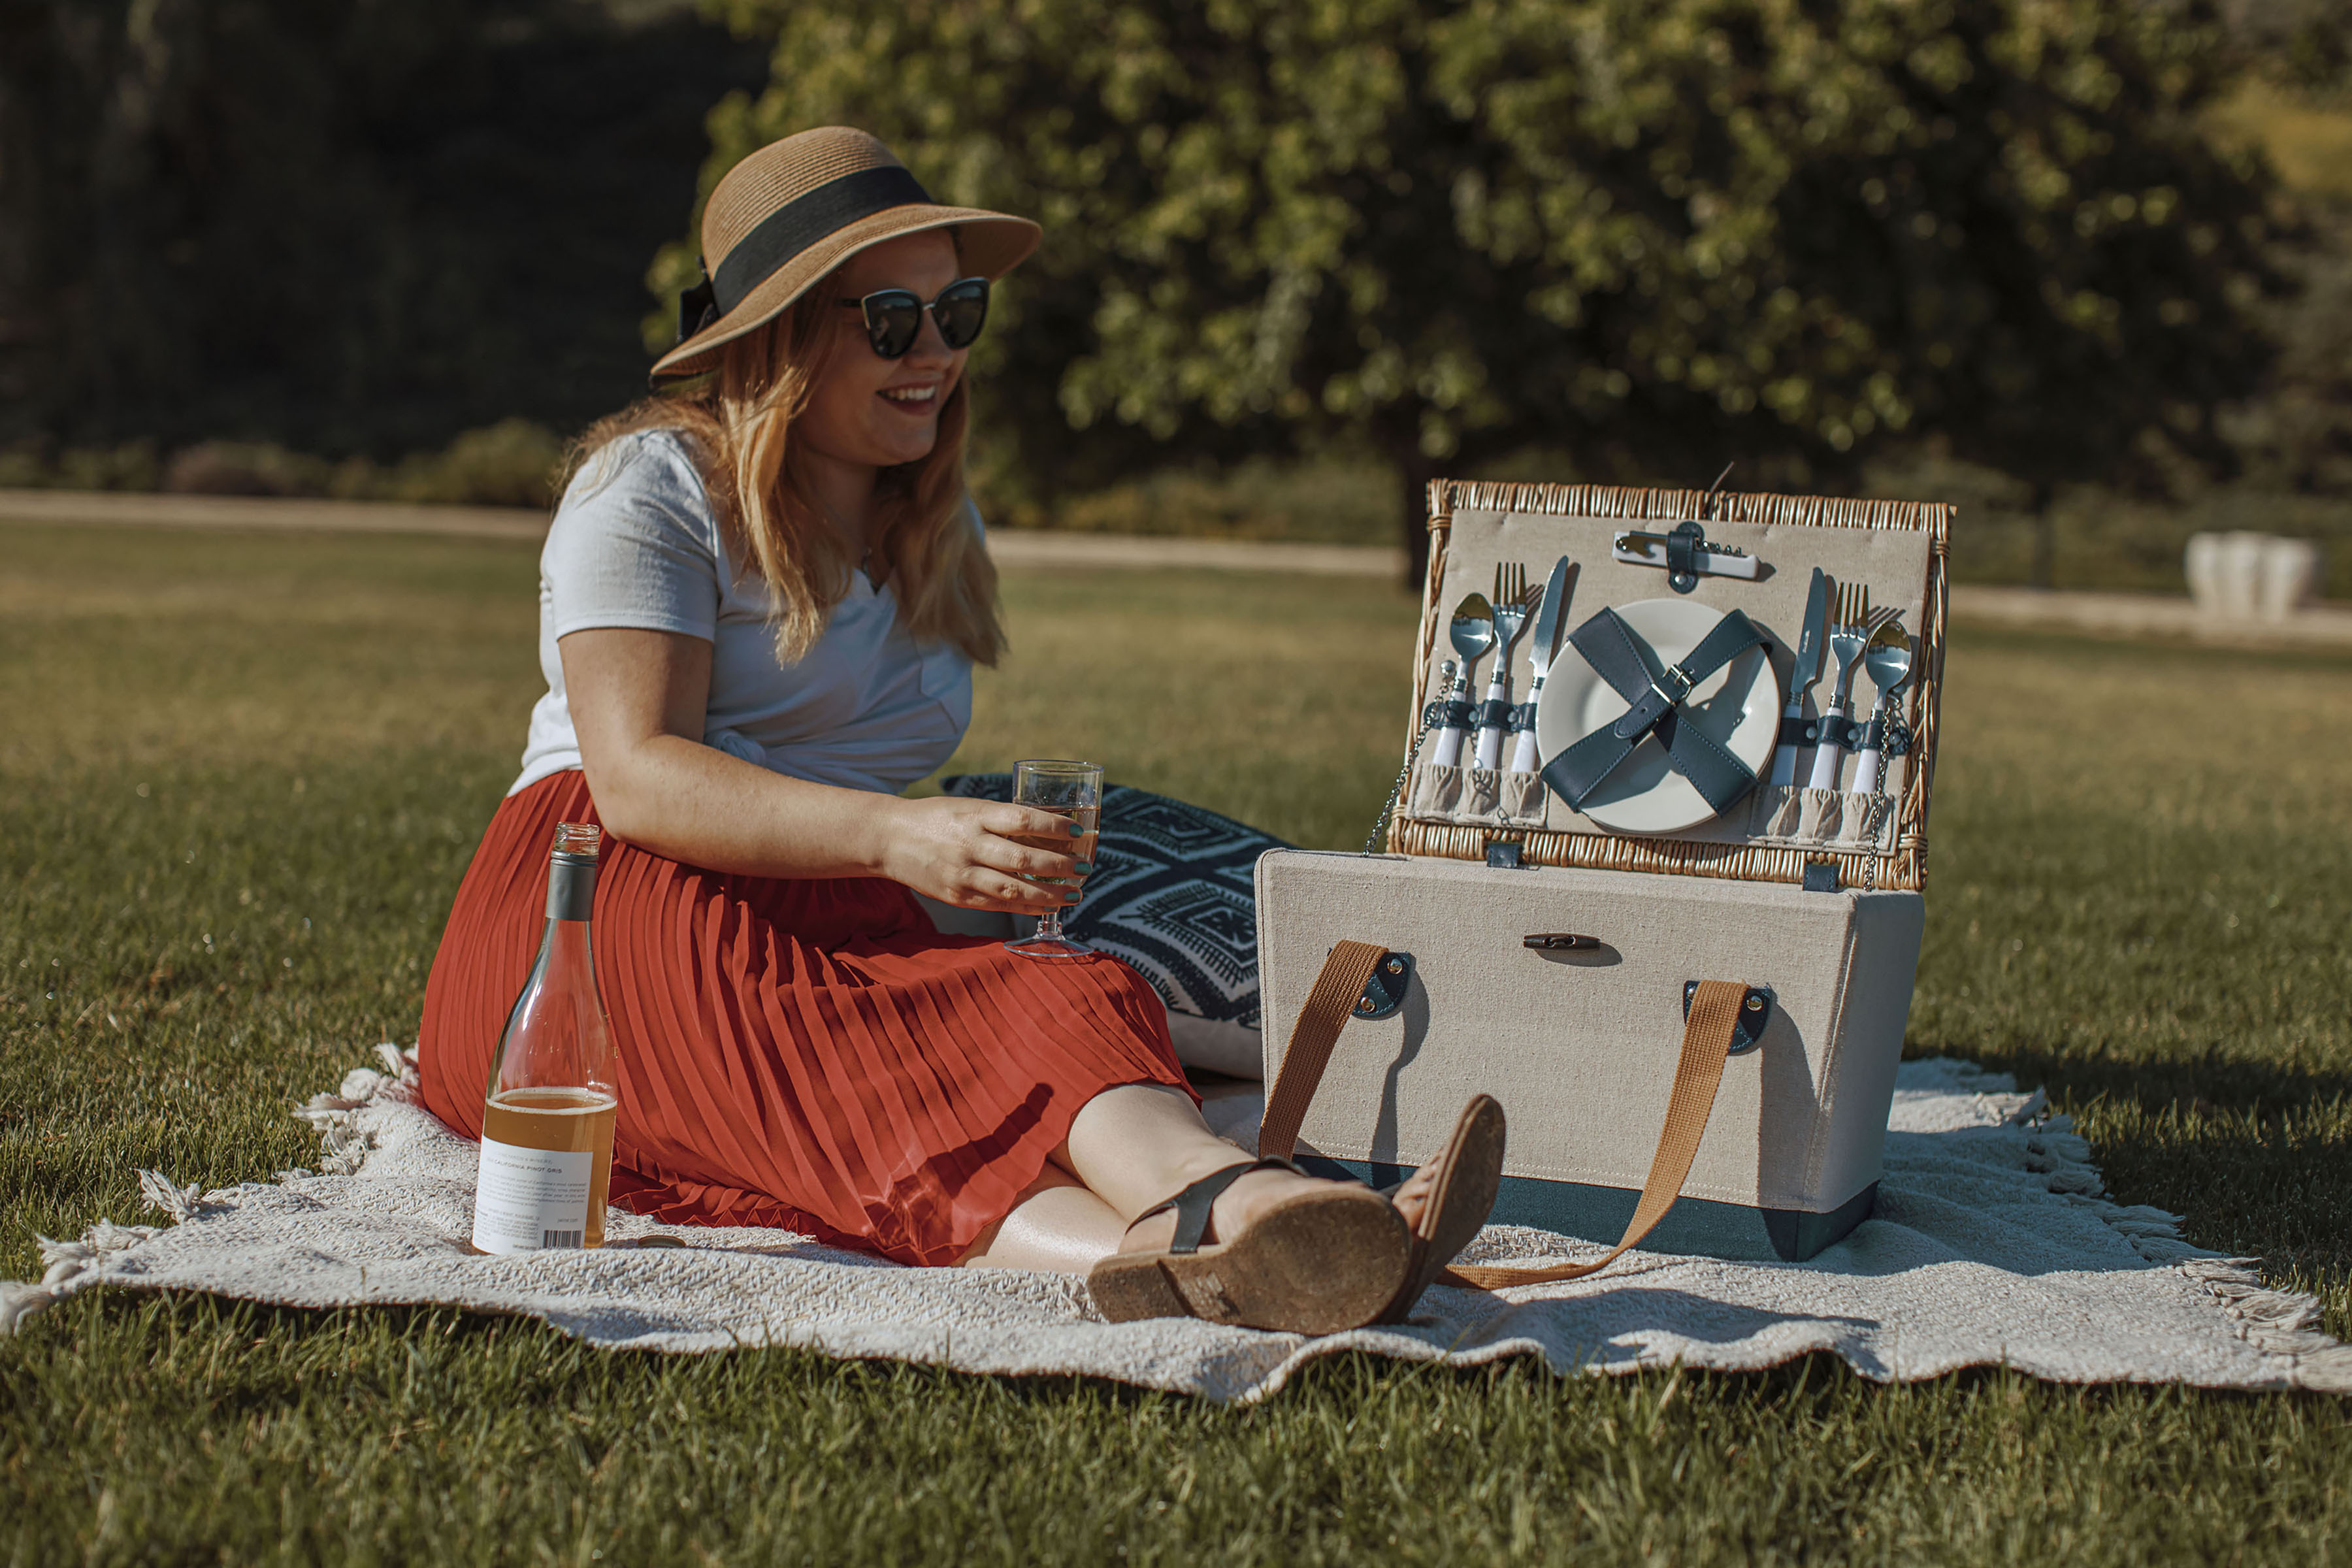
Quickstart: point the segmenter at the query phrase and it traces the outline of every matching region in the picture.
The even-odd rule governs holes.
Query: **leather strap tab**
[[[1300,1014],[1268,1093],[1258,1141],[1260,1155],[1287,1159],[1294,1153],[1297,1137],[1339,1035],[1387,949],[1372,944],[1341,940],[1330,952]]]
[[[1908,752],[1912,737],[1908,727],[1899,716],[1874,714],[1867,722],[1857,729],[1847,748],[1852,750],[1878,749],[1886,756],[1899,756]]]

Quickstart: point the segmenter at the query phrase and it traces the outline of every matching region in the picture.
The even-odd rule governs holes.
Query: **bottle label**
[[[511,1254],[554,1248],[583,1247],[595,1153],[526,1148],[485,1139],[481,1144],[472,1243],[480,1252]]]

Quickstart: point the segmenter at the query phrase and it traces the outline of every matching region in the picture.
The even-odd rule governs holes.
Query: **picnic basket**
[[[1808,1258],[1870,1214],[1919,948],[1946,617],[1946,552],[1953,509],[1938,504],[1676,490],[1438,481],[1429,488],[1430,567],[1417,639],[1406,770],[1364,855],[1274,850],[1255,868],[1268,1108],[1260,1148],[1388,1183],[1434,1156],[1466,1095],[1493,1093],[1511,1119],[1506,1176],[1493,1218],[1594,1239],[1738,1258]],[[1878,788],[1857,790],[1850,757],[1831,788],[1761,782],[1706,820],[1654,831],[1610,826],[1565,799],[1555,774],[1443,764],[1425,742],[1446,711],[1437,683],[1457,595],[1494,582],[1498,563],[1521,562],[1536,582],[1562,555],[1575,563],[1551,698],[1610,618],[1625,627],[1666,599],[1753,624],[1743,726],[1767,700],[1775,745],[1825,732],[1821,713],[1781,721],[1815,568],[1856,601],[1897,609],[1913,643],[1910,682],[1899,696]],[[1579,689],[1606,720],[1621,704],[1666,724],[1635,733],[1618,779],[1672,774],[1660,734],[1727,718],[1660,655],[1640,700],[1619,703],[1591,680]],[[1681,541],[1666,567],[1612,559],[1627,531]],[[1757,565],[1754,579],[1689,572],[1695,551],[1728,547]],[[1465,1268],[1459,1282],[1501,1284],[1538,1276]],[[1633,780],[1621,816],[1669,787]]]

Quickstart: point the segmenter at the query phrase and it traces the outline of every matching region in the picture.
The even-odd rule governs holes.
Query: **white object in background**
[[[2243,531],[2192,534],[2185,549],[2184,566],[2193,604],[2203,614],[2224,620],[2282,622],[2315,599],[2324,568],[2324,552],[2314,541]]]
[[[2222,614],[2231,620],[2255,619],[2263,558],[2267,552],[2268,536],[2248,531],[2237,531],[2224,536],[2218,556],[2217,588]]]
[[[2320,547],[2311,540],[2274,537],[2267,540],[2256,592],[2257,610],[2263,619],[2274,622],[2285,621],[2316,598],[2322,573],[2323,555]]]
[[[2224,535],[2211,532],[2199,532],[2190,536],[2185,547],[2184,568],[2192,605],[2201,614],[2217,616],[2223,614],[2221,593],[2221,553]]]

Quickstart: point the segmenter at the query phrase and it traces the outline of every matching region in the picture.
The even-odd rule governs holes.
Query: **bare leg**
[[[1084,1273],[1099,1258],[1118,1249],[1123,1235],[1123,1218],[1066,1171],[1050,1163],[1012,1212],[983,1234],[960,1262],[964,1268],[1002,1268]]]
[[[1107,1089],[1082,1107],[1055,1158],[1125,1222],[1202,1177],[1246,1160],[1246,1154],[1209,1130],[1188,1097],[1168,1085],[1137,1084]],[[1277,1168],[1250,1173],[1234,1182],[1212,1205],[1213,1234],[1229,1238],[1246,1229],[1257,1215],[1275,1203],[1318,1182]],[[1127,1251],[1164,1248],[1172,1239],[1176,1217],[1167,1212],[1132,1227],[1116,1247]],[[1409,1227],[1418,1224],[1433,1177],[1416,1176],[1397,1196],[1396,1204]]]

